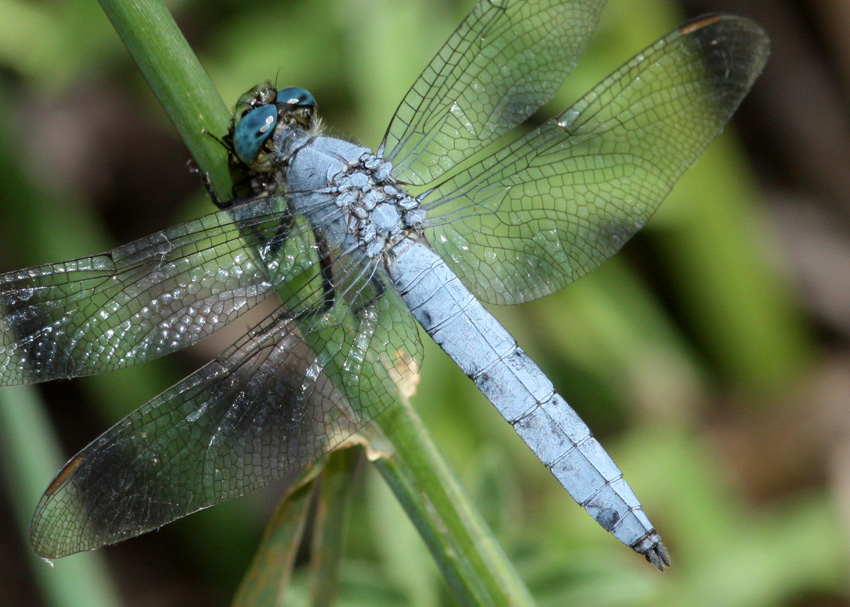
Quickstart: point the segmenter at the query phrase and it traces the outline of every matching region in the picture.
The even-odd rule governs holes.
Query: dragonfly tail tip
[[[658,570],[663,572],[665,568],[670,566],[670,559],[665,547],[660,541],[654,544],[651,548],[644,553],[645,558],[651,563],[656,566]]]
[[[658,534],[654,530],[651,533],[645,536],[638,542],[631,546],[637,552],[644,555],[647,561],[653,564],[659,571],[663,571],[671,564],[669,556]]]

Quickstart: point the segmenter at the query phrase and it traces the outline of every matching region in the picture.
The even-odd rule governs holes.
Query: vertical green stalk
[[[322,477],[316,507],[314,532],[311,548],[311,602],[314,607],[322,607],[333,604],[338,594],[339,568],[343,557],[348,519],[355,486],[352,482],[364,458],[362,449],[339,449],[328,458]]]

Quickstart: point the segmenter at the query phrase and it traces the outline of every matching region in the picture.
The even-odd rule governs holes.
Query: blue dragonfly
[[[0,274],[0,386],[24,384],[107,372],[163,356],[202,340],[266,298],[278,298],[276,309],[212,361],[136,410],[75,455],[48,486],[33,516],[30,541],[38,555],[55,558],[121,541],[257,488],[300,468],[342,442],[399,399],[398,385],[416,371],[422,356],[419,325],[448,353],[578,503],[605,529],[661,569],[670,564],[663,543],[617,466],[549,380],[482,304],[516,304],[549,295],[598,267],[644,225],[679,178],[724,127],[762,70],[770,48],[764,30],[750,19],[711,14],[683,24],[632,58],[563,113],[511,138],[507,136],[552,97],[582,55],[604,4],[602,0],[482,0],[456,29],[403,98],[377,151],[324,134],[311,93],[296,87],[257,86],[240,98],[227,138],[237,195],[217,212],[94,256]]]

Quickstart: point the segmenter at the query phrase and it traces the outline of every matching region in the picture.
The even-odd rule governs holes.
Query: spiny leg
[[[319,259],[320,270],[324,295],[319,312],[321,314],[329,310],[335,303],[336,299],[336,295],[333,268],[333,261],[331,257],[330,246],[324,237],[314,230]]]

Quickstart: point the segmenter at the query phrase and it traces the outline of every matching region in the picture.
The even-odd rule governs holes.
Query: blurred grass
[[[55,435],[36,391],[28,387],[14,387],[0,392],[0,469],[13,497],[12,507],[17,525],[21,532],[19,539],[23,545],[29,541],[28,529],[33,510],[32,496],[38,496],[44,489],[42,479],[54,474],[63,460],[58,448]],[[26,559],[44,598],[57,607],[116,607],[120,605],[117,591],[106,569],[105,559],[97,554],[88,554],[70,559],[57,566],[49,567],[31,552]],[[32,449],[35,443],[39,449]]]
[[[812,486],[769,504],[753,503],[737,488],[702,425],[718,394],[739,393],[745,400],[768,408],[777,394],[801,379],[818,354],[804,319],[797,313],[793,291],[779,278],[772,235],[766,233],[748,163],[732,137],[724,137],[682,181],[640,238],[642,276],[633,272],[624,258],[635,256],[632,248],[596,273],[552,297],[520,307],[493,310],[595,430],[625,472],[670,548],[675,567],[661,577],[603,532],[566,495],[468,381],[429,340],[416,405],[541,605],[803,605],[800,596],[846,596],[847,548],[832,497],[825,487]],[[0,271],[91,253],[116,244],[116,224],[98,213],[112,202],[101,198],[103,190],[64,168],[77,166],[65,156],[113,167],[93,136],[119,142],[121,149],[139,148],[126,121],[140,121],[155,133],[167,120],[95,3],[75,0],[55,4],[0,1],[0,98],[6,111],[0,119],[4,163],[0,192]],[[224,1],[169,3],[219,91],[230,102],[262,79],[310,88],[332,133],[352,136],[375,147],[401,95],[473,3],[466,1],[321,0],[246,4]],[[346,553],[341,566],[340,605],[453,605],[453,598],[423,554],[424,547],[393,499],[380,492],[371,467],[356,497]],[[155,559],[180,558],[184,568],[198,570],[192,582],[225,603],[244,570],[273,495],[242,500],[195,515],[160,534],[186,546],[176,557],[157,550]],[[561,108],[680,20],[671,2],[611,0],[590,51],[554,105]],[[88,439],[179,377],[180,370],[165,362],[76,382],[68,408],[93,406],[100,421]],[[119,226],[135,236],[211,210],[198,187],[188,202],[156,173],[161,158],[138,158],[148,178],[162,190],[144,219],[154,227]],[[128,114],[106,123],[114,128],[94,131],[104,107],[94,94],[106,90]],[[36,451],[44,440],[25,424],[21,443]],[[136,201],[139,193],[121,189],[119,174],[112,195]],[[308,597],[304,575],[296,572],[293,605],[300,587]],[[644,276],[668,287],[662,295],[647,286]],[[51,478],[40,473],[33,486],[45,487]],[[12,189],[12,173],[26,184]],[[22,497],[34,507],[38,492]],[[42,590],[44,604],[57,604]]]

